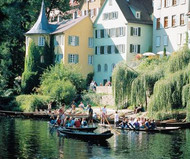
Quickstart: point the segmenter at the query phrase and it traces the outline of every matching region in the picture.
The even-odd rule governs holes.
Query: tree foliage
[[[0,3],[0,9],[1,7],[0,14],[0,57],[1,61],[8,63],[8,70],[6,74],[1,72],[2,79],[7,80],[7,87],[12,88],[14,82],[14,78],[21,75],[23,71],[24,67],[25,44],[25,38],[24,34],[33,26],[37,19],[40,11],[41,5],[41,0],[40,1],[36,1],[30,0],[32,1],[24,0],[1,0]],[[64,12],[70,9],[69,2],[68,0],[45,0],[45,5],[47,9],[47,15],[49,15],[50,11],[55,8],[57,8]],[[3,65],[1,65],[2,70],[6,70],[7,66]],[[8,61],[7,57],[9,57]]]
[[[56,64],[55,66],[51,66],[49,69],[44,72],[41,78],[40,92],[45,95],[49,95],[50,96],[59,102],[63,101],[66,103],[68,103],[75,98],[76,93],[80,93],[82,91],[86,88],[86,82],[84,78],[79,72],[78,67],[75,65],[65,65],[61,63],[62,64]]]
[[[134,79],[138,76],[137,72],[136,72],[130,68],[128,66],[125,62],[120,62],[116,67],[113,72],[112,77],[113,78],[112,85],[115,101],[116,106],[119,108],[123,107],[127,102],[130,102],[131,92],[131,85]]]
[[[164,57],[159,59],[155,58],[147,58],[140,64],[136,70],[138,73],[134,76],[126,76],[126,72],[132,72],[128,67],[121,67],[119,64],[116,68],[113,73],[114,89],[114,93],[116,100],[116,104],[123,102],[130,100],[133,105],[143,104],[145,106],[148,100],[148,112],[150,116],[164,118],[164,115],[172,117],[172,111],[186,107],[187,107],[188,113],[190,110],[190,94],[189,90],[190,78],[190,51],[187,47],[183,47],[183,48],[172,54],[170,58]],[[190,116],[190,113],[186,114]]]

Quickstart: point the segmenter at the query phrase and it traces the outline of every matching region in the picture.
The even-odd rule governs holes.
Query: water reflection
[[[43,158],[50,159],[64,159],[62,158],[69,159],[75,158],[82,159],[94,159],[98,158],[111,159],[119,158],[120,159],[124,158],[137,159],[155,159],[153,158],[159,159],[163,158],[174,159],[189,158],[190,154],[190,130],[185,130],[177,131],[173,133],[169,134],[160,134],[158,133],[152,134],[144,132],[124,131],[121,131],[121,134],[114,134],[114,136],[107,141],[103,143],[91,142],[87,142],[70,138],[64,137],[58,137],[56,131],[50,132],[46,121],[34,120],[13,119],[9,118],[5,118],[0,117],[0,158],[34,158],[39,159]],[[106,129],[100,129],[98,131],[102,132]]]

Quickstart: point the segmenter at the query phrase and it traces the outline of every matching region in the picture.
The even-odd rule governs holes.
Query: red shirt
[[[74,122],[76,123],[74,124],[76,127],[80,127],[81,125],[80,121],[78,120]]]

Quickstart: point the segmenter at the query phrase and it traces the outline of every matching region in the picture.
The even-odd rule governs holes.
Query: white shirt
[[[118,122],[119,120],[119,116],[120,115],[116,114],[115,113],[114,122]]]
[[[107,113],[107,109],[106,108],[102,108],[102,113],[106,114]]]

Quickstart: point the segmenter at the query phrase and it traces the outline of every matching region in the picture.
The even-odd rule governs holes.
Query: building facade
[[[91,19],[87,16],[80,17],[76,19],[67,20],[62,22],[63,23],[51,24],[49,23],[45,14],[45,8],[44,3],[42,0],[42,5],[40,13],[38,19],[32,28],[25,34],[26,38],[26,56],[27,58],[29,49],[28,47],[30,42],[34,42],[36,46],[41,47],[45,47],[45,44],[48,44],[50,48],[50,42],[53,38],[54,57],[55,63],[59,63],[62,62],[65,64],[77,64],[80,69],[82,74],[86,77],[88,73],[93,72],[93,31],[92,27],[93,27]],[[41,63],[45,63],[44,59],[47,59],[42,56],[40,59]]]
[[[125,60],[130,66],[135,56],[139,53],[143,53],[149,51],[152,47],[152,0],[139,1],[141,0],[106,0],[103,5],[97,18],[94,23],[94,79],[99,85],[100,83],[104,85],[107,81],[112,81],[112,74],[113,70],[118,62]]]
[[[181,47],[186,43],[188,28],[188,22],[187,13],[189,12],[190,4],[190,0],[154,0],[154,7],[153,12],[154,16],[153,29],[153,52],[156,53],[164,50],[164,48],[169,52],[171,53],[177,50]]]
[[[93,22],[94,22],[103,4],[105,0],[81,0],[80,5],[80,11],[81,11],[80,15],[82,16],[89,15],[89,16]]]

